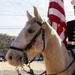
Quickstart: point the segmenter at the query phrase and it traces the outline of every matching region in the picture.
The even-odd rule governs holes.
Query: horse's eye
[[[29,33],[33,33],[35,31],[33,29],[29,29],[28,31]]]

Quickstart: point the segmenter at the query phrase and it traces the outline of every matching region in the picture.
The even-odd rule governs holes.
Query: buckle
[[[46,27],[46,24],[44,24],[43,26],[42,24],[42,29],[44,29],[45,31]]]
[[[46,30],[45,29],[47,28],[45,19],[43,19],[42,24],[42,29]]]
[[[72,42],[72,45],[75,45],[75,42]]]

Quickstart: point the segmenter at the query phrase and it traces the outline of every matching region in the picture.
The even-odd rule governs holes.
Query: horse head
[[[34,17],[31,15],[30,14],[27,10],[27,13],[28,21],[27,21],[25,26],[14,41],[13,42],[10,47],[6,55],[6,58],[9,63],[10,64],[14,66],[20,66],[25,63],[27,64],[28,62],[28,60],[32,60],[34,57],[43,52],[43,50],[46,48],[48,39],[47,35],[48,37],[47,31],[48,33],[48,26],[46,22],[44,21],[43,20],[39,14],[36,7],[34,7],[34,13],[35,17]]]

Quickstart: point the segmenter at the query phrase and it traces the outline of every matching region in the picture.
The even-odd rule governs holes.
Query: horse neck
[[[50,26],[47,30],[46,37],[47,35],[46,39],[47,37],[47,44],[46,48],[43,53],[45,63],[47,72],[48,74],[55,73],[56,73],[63,70],[68,66],[70,61],[70,57],[64,45],[59,37],[56,32],[53,34],[50,33],[50,31],[54,31],[54,28],[53,30]],[[66,65],[66,66],[65,67],[65,65]]]

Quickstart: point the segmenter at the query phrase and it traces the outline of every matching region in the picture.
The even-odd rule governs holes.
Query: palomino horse
[[[28,64],[28,60],[32,60],[33,58],[41,53],[42,53],[42,54],[44,58],[46,69],[47,75],[73,75],[73,73],[75,70],[75,62],[74,62],[72,57],[68,52],[62,41],[58,35],[55,31],[47,22],[42,19],[37,10],[35,6],[34,8],[34,13],[35,17],[32,17],[29,13],[28,11],[27,13],[28,21],[27,21],[25,26],[20,33],[13,43],[11,45],[7,54],[6,53],[6,58],[9,64],[13,65],[14,66],[20,66],[25,63],[26,64]]]

